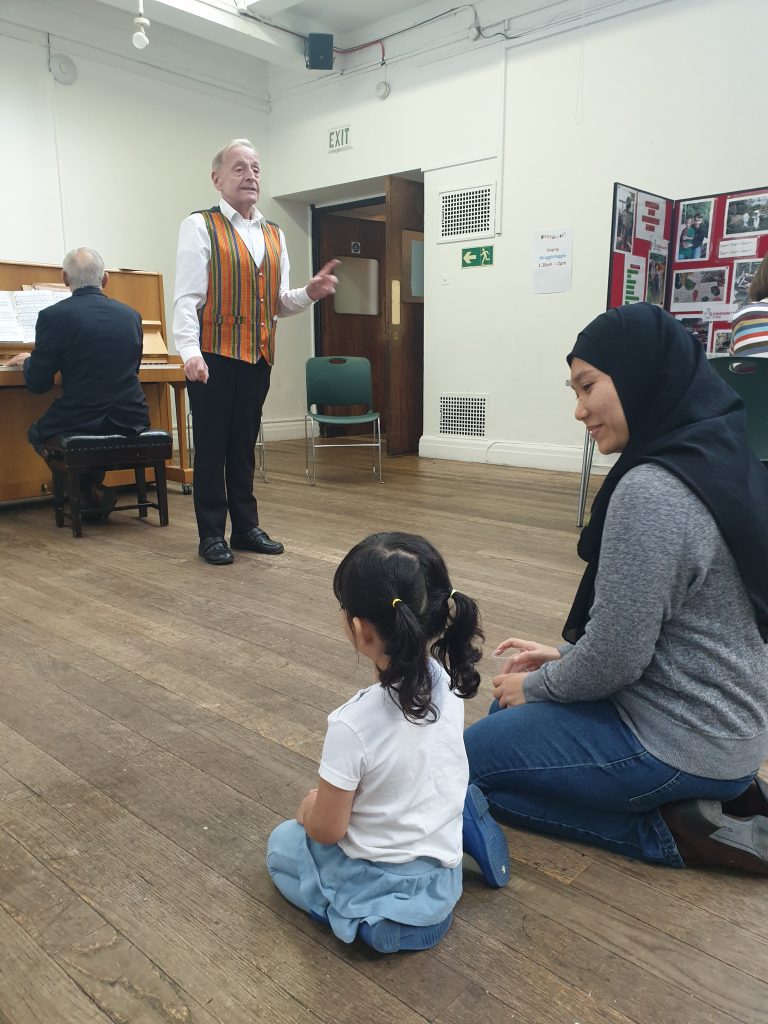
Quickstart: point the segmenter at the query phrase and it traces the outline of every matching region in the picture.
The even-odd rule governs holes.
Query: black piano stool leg
[[[139,518],[147,518],[147,490],[145,468],[143,465],[135,465],[135,474],[136,486],[139,506]]]
[[[166,526],[169,524],[169,517],[167,493],[167,483],[166,470],[164,462],[154,463],[154,468],[157,496],[160,518],[160,526]]]
[[[65,474],[60,470],[52,468],[52,480],[54,496],[54,509],[56,526],[60,528],[65,525],[64,497],[65,485]]]
[[[75,538],[82,538],[82,508],[80,484],[80,473],[79,469],[69,469],[67,472],[67,477],[72,524],[72,531]]]

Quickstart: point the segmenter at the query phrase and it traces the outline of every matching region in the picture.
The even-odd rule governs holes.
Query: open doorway
[[[363,355],[371,361],[375,407],[380,413],[389,456],[416,453],[423,428],[423,183],[392,175],[384,180],[384,195],[365,200],[312,209],[313,257],[316,269],[333,257],[341,260],[339,287],[333,301],[318,304],[315,310],[315,351],[317,355]]]

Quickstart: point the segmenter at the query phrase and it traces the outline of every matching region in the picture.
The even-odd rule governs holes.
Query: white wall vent
[[[438,235],[438,242],[446,242],[490,237],[494,235],[495,227],[495,183],[440,193],[440,227]]]
[[[488,395],[471,395],[445,394],[440,396],[440,412],[439,433],[444,434],[471,437],[484,437],[486,432],[486,415]]]

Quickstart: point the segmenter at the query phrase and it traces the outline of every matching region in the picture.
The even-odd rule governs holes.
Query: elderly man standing
[[[45,393],[53,387],[56,374],[61,373],[63,393],[28,431],[29,441],[40,454],[46,439],[64,433],[108,434],[113,433],[133,434],[148,429],[150,419],[147,404],[138,376],[142,355],[143,337],[141,316],[136,310],[104,295],[108,278],[101,255],[88,247],[69,251],[63,262],[63,280],[72,293],[70,297],[42,310],[37,317],[34,349],[30,356],[23,352],[9,360],[9,365],[22,365],[26,384],[33,393]],[[115,490],[101,486],[105,472],[81,475],[84,508],[92,507],[105,519],[117,501]]]
[[[289,263],[284,234],[277,225],[264,219],[256,207],[260,193],[260,161],[251,143],[245,139],[231,141],[213,158],[211,179],[222,197],[218,206],[191,214],[180,224],[174,310],[174,333],[177,351],[184,361],[194,431],[194,503],[200,539],[198,553],[206,562],[216,565],[230,564],[234,557],[224,537],[228,511],[231,522],[230,547],[263,554],[282,554],[284,547],[261,530],[253,487],[256,442],[273,365],[276,319],[303,311],[315,301],[333,293],[338,282],[332,272],[338,261],[331,261],[303,288],[289,289]]]

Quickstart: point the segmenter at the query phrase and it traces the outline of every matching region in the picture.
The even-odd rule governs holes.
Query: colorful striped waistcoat
[[[211,252],[207,299],[200,311],[200,346],[202,351],[255,363],[260,356],[271,365],[274,361],[275,333],[279,299],[281,243],[279,228],[273,222],[262,221],[265,246],[265,253],[261,267],[256,266],[245,243],[217,206],[201,212],[209,235]]]

